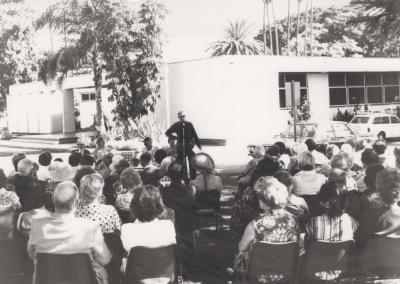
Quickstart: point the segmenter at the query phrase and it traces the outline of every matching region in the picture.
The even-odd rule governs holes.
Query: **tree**
[[[297,13],[296,30],[296,55],[300,54],[299,53],[298,44],[299,46],[299,36],[300,20],[300,5],[302,1],[303,0],[297,0]]]
[[[268,24],[269,37],[270,49],[271,53],[274,54],[273,47],[273,40],[271,24],[270,19],[270,14],[269,10],[270,0],[263,0],[264,4],[265,9],[266,8]],[[266,40],[265,38],[264,36],[264,40]],[[265,53],[266,55],[266,52]]]
[[[277,21],[275,15],[274,2],[273,0],[269,0],[269,1],[271,4],[273,19],[274,25],[275,37],[276,51],[276,55],[280,55],[279,40],[277,25]]]
[[[211,44],[207,51],[211,52],[211,56],[234,55],[256,55],[260,54],[261,49],[262,45],[261,41],[252,39],[250,36],[250,30],[251,26],[248,25],[244,19],[240,21],[230,22],[228,28],[224,29],[226,34],[224,40],[215,42]]]
[[[36,51],[35,45],[33,39],[33,28],[31,16],[32,12],[25,8],[23,4],[10,4],[0,4],[0,112],[5,111],[6,101],[6,96],[9,91],[9,86],[16,83],[23,83],[30,82],[37,79],[37,62],[39,55]]]
[[[115,121],[124,126],[124,133],[128,132],[134,119],[147,115],[149,111],[154,112],[157,100],[160,96],[160,92],[162,71],[162,51],[163,35],[162,24],[166,14],[165,7],[156,1],[147,0],[140,4],[137,14],[132,16],[128,25],[131,28],[126,32],[116,33],[114,37],[109,38],[107,55],[105,59],[108,73],[107,78],[110,82],[109,87],[113,93],[108,100],[116,102],[116,106],[113,112]]]
[[[288,0],[288,8],[287,25],[287,41],[289,45],[290,41],[290,33],[291,21],[291,17],[290,12],[291,14],[290,4],[291,0]],[[291,56],[290,55],[290,46],[288,46],[288,51],[287,55]]]

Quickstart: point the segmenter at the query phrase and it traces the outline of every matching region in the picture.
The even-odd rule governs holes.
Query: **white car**
[[[391,138],[400,138],[400,120],[397,116],[392,114],[379,112],[380,113],[364,113],[356,115],[350,122],[349,124],[361,134],[366,135],[371,135],[382,139]]]

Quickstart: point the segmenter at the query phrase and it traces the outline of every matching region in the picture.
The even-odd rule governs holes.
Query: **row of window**
[[[285,108],[287,107],[286,100],[286,96],[285,83],[287,83],[293,81],[300,82],[300,90],[301,102],[307,101],[308,99],[308,88],[307,77],[306,73],[280,73],[279,76],[279,92],[280,108]]]
[[[82,102],[93,101],[95,100],[95,93],[83,93],[81,94]]]

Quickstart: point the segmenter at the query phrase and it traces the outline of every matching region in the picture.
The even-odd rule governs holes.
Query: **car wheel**
[[[384,131],[380,131],[377,136],[378,136],[378,139],[385,140],[386,138],[386,133]]]

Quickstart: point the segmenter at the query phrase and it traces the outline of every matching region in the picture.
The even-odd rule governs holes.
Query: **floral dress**
[[[255,232],[255,238],[247,251],[238,253],[235,260],[234,271],[235,269],[235,276],[240,279],[244,278],[246,272],[251,250],[254,243],[262,241],[276,243],[289,242],[293,241],[297,242],[299,238],[300,230],[298,222],[296,218],[284,209],[277,209],[267,214],[261,214],[253,221]],[[268,273],[262,276],[266,279],[266,283],[268,283],[268,278],[274,279],[284,276]]]

